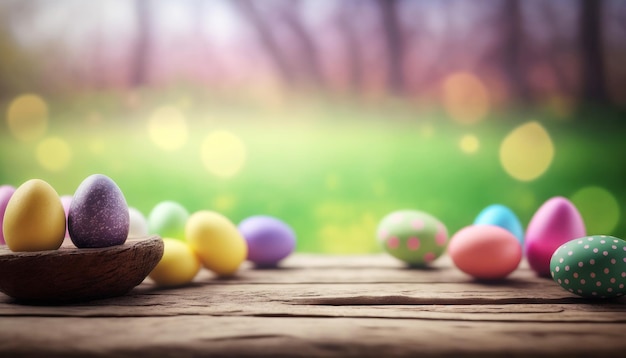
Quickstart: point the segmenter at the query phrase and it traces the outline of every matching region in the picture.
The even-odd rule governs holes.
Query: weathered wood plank
[[[342,269],[365,268],[406,268],[407,266],[402,262],[386,254],[356,255],[330,255],[308,254],[296,254],[287,258],[281,262],[280,267],[289,268],[307,268],[316,269],[337,268]],[[453,264],[451,258],[446,254],[444,254],[427,267],[434,268],[453,268]],[[517,270],[530,271],[530,268],[525,258],[522,260]]]
[[[263,284],[247,285],[219,284],[203,282],[197,282],[190,286],[174,289],[160,289],[153,286],[144,285],[131,292],[132,299],[117,298],[84,303],[85,307],[96,306],[104,308],[119,302],[132,306],[140,306],[146,302],[166,302],[170,305],[181,304],[186,301],[200,303],[204,305],[220,304],[227,302],[246,304],[257,302],[278,302],[303,305],[353,306],[362,305],[473,304],[490,304],[578,302],[583,301],[555,285],[542,282],[518,282],[499,285],[490,284],[432,283],[318,284]],[[11,302],[11,298],[6,298],[3,302]],[[624,302],[622,297],[618,302]],[[28,306],[22,306],[26,311]]]
[[[10,324],[0,323],[4,337],[0,342],[0,355],[16,357],[37,355],[49,357],[80,357],[84,356],[147,357],[233,356],[278,357],[339,356],[346,357],[417,356],[424,357],[445,355],[458,357],[496,355],[503,356],[589,356],[612,355],[624,352],[626,345],[622,324],[592,324],[546,323],[540,325],[521,322],[453,322],[358,318],[336,318],[330,319],[306,318],[178,316],[174,317],[108,318],[43,318],[25,317]]]
[[[176,305],[165,307],[161,305],[131,306],[110,306],[105,310],[95,307],[61,307],[54,309],[47,307],[36,307],[27,311],[13,310],[4,310],[1,315],[3,320],[15,319],[19,317],[109,317],[113,318],[138,317],[203,316],[293,317],[291,318],[306,317],[331,318],[338,317],[406,319],[456,321],[544,322],[563,322],[586,323],[603,322],[626,323],[626,306],[603,304],[601,308],[583,304],[524,304],[502,305],[408,305],[386,306],[342,306],[338,307],[320,306],[288,306],[276,303],[260,303],[249,305],[230,303],[224,303],[219,305],[207,306],[182,306]]]
[[[230,280],[218,279],[204,270],[191,285],[173,289],[159,289],[147,280],[126,296],[63,306],[27,306],[15,304],[7,296],[0,296],[0,356],[42,355],[55,357],[94,356],[252,356],[481,356],[490,355],[583,356],[621,353],[626,347],[626,298],[610,301],[591,301],[576,297],[557,286],[552,280],[538,277],[523,264],[508,280],[494,283],[477,282],[452,267],[449,258],[443,258],[430,269],[422,270],[407,269],[394,259],[384,256],[331,257],[312,255],[295,255],[283,263],[283,268],[275,270],[253,270],[245,266],[238,277]]]
[[[367,317],[479,320],[537,321],[626,322],[626,306],[623,299],[606,302],[585,300],[574,296],[554,285],[542,286],[546,283],[541,280],[539,284],[527,283],[513,291],[508,285],[460,284],[408,284],[404,283],[335,285],[331,284],[300,285],[290,284],[221,285],[197,282],[194,286],[175,289],[159,289],[149,284],[145,284],[130,295],[124,297],[56,307],[0,304],[0,316],[80,316],[112,317],[119,316],[224,315],[272,316]]]

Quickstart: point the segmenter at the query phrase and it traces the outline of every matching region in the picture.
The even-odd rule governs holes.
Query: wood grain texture
[[[93,299],[123,295],[142,282],[159,261],[163,252],[163,242],[157,236],[141,239],[128,239],[126,244],[96,249],[80,249],[70,245],[64,245],[58,250],[31,252],[12,252],[6,247],[0,247],[0,291],[20,301],[38,303],[52,303],[75,302]]]
[[[536,277],[525,263],[507,280],[491,283],[475,281],[452,267],[449,259],[444,257],[428,270],[407,269],[400,263],[386,256],[331,257],[312,255],[295,255],[283,263],[282,268],[271,270],[254,270],[248,265],[233,279],[219,279],[204,269],[189,286],[171,289],[159,289],[148,279],[124,296],[61,306],[31,306],[16,304],[10,297],[0,296],[0,356],[101,357],[159,356],[167,357],[216,356],[303,356],[346,356],[351,357],[414,356],[622,356],[626,345],[626,300],[598,301],[586,300],[570,294],[548,279]]]

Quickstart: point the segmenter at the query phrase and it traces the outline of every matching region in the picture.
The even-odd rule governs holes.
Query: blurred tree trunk
[[[399,95],[404,94],[406,89],[403,73],[404,57],[404,40],[400,22],[398,18],[398,0],[377,0],[381,12],[382,22],[388,55],[387,72],[387,78],[389,90],[394,94]]]
[[[363,84],[363,66],[362,59],[363,55],[361,49],[358,36],[358,31],[355,27],[355,13],[358,7],[357,0],[352,0],[341,3],[337,19],[337,24],[344,41],[346,49],[346,55],[347,59],[346,64],[348,71],[348,80],[350,88],[353,93],[361,93]]]
[[[139,87],[145,85],[148,81],[148,67],[150,51],[152,44],[151,5],[153,4],[146,0],[135,0],[135,13],[137,25],[137,38],[135,43],[134,52],[131,59],[131,66],[130,83],[131,87]]]
[[[562,35],[554,37],[549,43],[543,45],[538,51],[542,54],[535,57],[545,56],[545,60],[549,64],[553,71],[559,88],[562,93],[568,96],[572,96],[577,85],[564,69],[559,60],[559,56],[561,52],[569,52],[572,45],[568,35],[565,39]],[[541,9],[542,16],[541,20],[549,25],[550,33],[557,34],[561,33],[554,19],[562,15],[560,9],[556,9],[554,3],[550,2],[543,2]]]
[[[270,26],[260,14],[253,1],[249,0],[236,0],[233,3],[241,14],[245,20],[249,21],[256,33],[263,49],[268,55],[273,63],[276,70],[286,85],[293,86],[295,81],[295,77],[293,71],[283,53],[282,53],[278,44],[272,33]]]
[[[606,75],[604,59],[603,32],[603,16],[604,0],[582,0],[579,19],[580,35],[580,41],[582,81],[582,99],[599,104],[605,104],[609,102],[606,86]]]
[[[193,79],[200,82],[207,81],[212,84],[216,81],[215,74],[221,73],[219,67],[212,55],[212,49],[210,44],[204,33],[204,27],[207,23],[206,14],[208,2],[204,0],[189,0],[190,17],[192,22],[192,34],[190,46],[194,48],[192,55],[194,57],[191,63],[196,66],[192,72],[198,75]]]
[[[502,52],[502,63],[510,92],[510,94],[514,101],[517,101],[523,104],[530,102],[531,96],[530,91],[523,66],[524,62],[522,58],[524,43],[524,39],[523,20],[521,10],[521,0],[506,0],[503,7],[502,24],[502,39],[503,43]]]
[[[302,62],[304,66],[303,71],[305,75],[305,82],[318,88],[324,88],[325,84],[325,80],[319,59],[319,55],[316,43],[305,27],[302,21],[299,10],[300,1],[287,1],[282,10],[282,15],[288,27],[296,38],[299,45]]]

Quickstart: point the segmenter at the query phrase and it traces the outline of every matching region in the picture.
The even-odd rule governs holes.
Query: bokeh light
[[[148,127],[151,140],[160,148],[167,151],[172,151],[180,148],[187,142],[188,136],[188,130],[186,120],[183,114],[176,107],[165,106],[157,109],[150,118]]]
[[[98,139],[93,139],[89,141],[88,147],[91,152],[95,155],[101,155],[105,153],[106,152],[106,148],[105,141],[100,138],[96,138]]]
[[[465,135],[460,139],[459,144],[459,146],[462,151],[467,154],[472,154],[477,152],[480,146],[480,142],[476,136],[475,135],[467,134],[469,135]]]
[[[366,250],[363,252],[375,252],[380,250],[377,240],[373,236],[376,231],[379,215],[376,215],[372,212],[362,209],[360,205],[338,201],[327,201],[318,205],[315,209],[315,214],[319,224],[319,228],[316,234],[317,238],[317,243],[322,247],[325,252],[344,253],[351,253],[357,250]]]
[[[10,104],[7,111],[7,120],[9,129],[12,135],[18,139],[24,141],[32,141],[38,139],[46,133],[48,122],[48,107],[46,103],[40,96],[33,94],[26,94],[16,97]]]
[[[63,139],[56,137],[49,137],[40,142],[37,146],[36,151],[36,156],[37,160],[42,167],[50,171],[59,171],[65,169],[70,162],[72,155],[71,149],[68,143]]]
[[[574,193],[571,197],[572,202],[580,212],[582,216],[589,235],[607,235],[612,233],[618,223],[620,216],[620,210],[619,203],[609,191],[603,188],[595,186],[589,186],[581,189]]]
[[[245,163],[247,154],[245,145],[239,137],[227,131],[216,131],[209,134],[203,142],[201,148],[201,153],[202,161],[206,169],[211,173],[219,177],[228,178],[235,176],[242,168]]]
[[[551,139],[548,133],[542,125],[535,121],[531,121],[516,128],[505,137],[500,148],[500,160],[503,167],[508,174],[514,178],[521,181],[530,181],[535,179],[542,175],[549,167],[552,162],[554,155],[554,147]]]
[[[471,124],[479,122],[485,118],[489,111],[490,103],[489,94],[487,89],[481,80],[476,76],[470,73],[464,72],[452,74],[446,77],[443,84],[443,104],[449,116],[455,121],[462,124]]]
[[[222,213],[231,211],[236,205],[237,201],[234,195],[224,193],[219,195],[214,199],[212,204],[215,209],[216,210]]]

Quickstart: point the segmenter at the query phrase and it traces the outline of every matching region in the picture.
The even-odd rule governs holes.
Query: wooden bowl
[[[164,246],[162,241],[157,235],[145,238],[129,239],[122,245],[93,249],[77,248],[68,240],[57,250],[30,252],[13,252],[5,246],[0,247],[0,291],[22,302],[42,304],[69,303],[123,295],[142,282],[157,264],[163,255]]]

